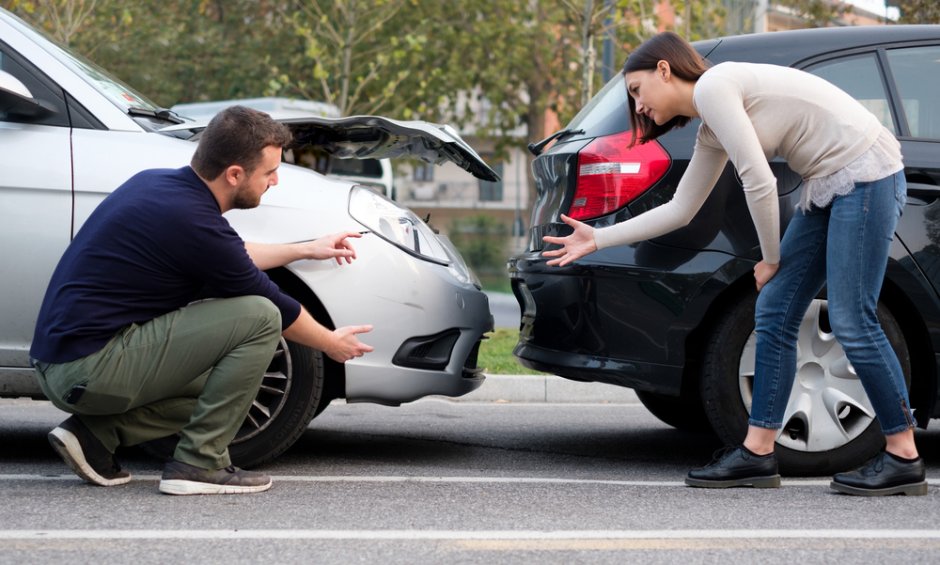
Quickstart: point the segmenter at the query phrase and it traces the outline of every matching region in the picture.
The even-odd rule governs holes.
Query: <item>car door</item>
[[[5,274],[0,289],[3,294],[0,306],[0,373],[14,373],[28,366],[28,350],[46,284],[71,237],[71,195],[70,124],[65,93],[50,79],[30,63],[29,59],[5,42],[0,42],[0,66],[8,85],[18,86],[48,110],[40,117],[23,115],[12,105],[9,95],[0,106],[0,243],[0,263]]]
[[[908,187],[908,205],[904,213],[917,216],[901,223],[898,233],[936,292],[940,293],[940,43],[930,45],[919,45],[885,50],[883,56],[892,81],[894,97],[899,103],[898,119]]]
[[[814,63],[806,69],[832,82],[856,98],[879,118],[898,138],[901,144],[908,190],[908,201],[896,230],[897,241],[905,248],[892,251],[892,257],[898,259],[908,254],[928,280],[935,294],[940,292],[940,44],[919,42],[915,44],[894,46],[852,54]]]

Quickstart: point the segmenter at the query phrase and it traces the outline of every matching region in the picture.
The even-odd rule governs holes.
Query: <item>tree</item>
[[[119,0],[1,0],[6,7],[75,51],[94,61],[160,104],[169,106],[179,102],[261,96],[272,78],[272,61],[288,50],[274,7],[278,2],[247,0],[166,0],[159,2],[125,2]]]
[[[441,73],[432,62],[428,28],[418,25],[415,16],[423,6],[402,0],[320,0],[288,2],[280,7],[281,14],[289,29],[302,44],[303,51],[280,67],[277,79],[269,85],[269,92],[325,101],[334,104],[345,114],[387,114],[399,117],[412,117],[420,99],[434,95],[432,84]]]
[[[778,0],[779,4],[789,7],[795,11],[797,15],[805,21],[808,27],[824,27],[832,23],[846,14],[851,13],[852,9],[851,5],[843,2],[830,0]]]
[[[891,0],[888,3],[899,8],[900,16],[899,23],[918,24],[933,24],[940,23],[940,4],[935,0]]]

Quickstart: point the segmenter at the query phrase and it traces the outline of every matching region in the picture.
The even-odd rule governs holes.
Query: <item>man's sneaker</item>
[[[166,494],[179,495],[208,494],[237,494],[261,492],[269,489],[272,484],[271,477],[261,473],[246,471],[233,466],[217,470],[208,470],[193,466],[177,460],[172,460],[165,465],[163,474],[159,486],[159,491]]]
[[[857,470],[835,474],[830,485],[832,489],[845,494],[864,496],[884,496],[901,494],[908,495],[926,495],[928,491],[926,476],[925,465],[922,459],[908,460],[899,458],[889,453],[883,451]]]
[[[710,488],[749,487],[762,488],[774,488],[780,486],[780,477],[776,458],[774,453],[761,456],[754,454],[743,446],[720,450],[709,465],[689,472],[685,482],[688,486]]]
[[[73,415],[64,421],[47,435],[50,443],[57,453],[76,474],[89,483],[101,486],[114,486],[128,483],[132,476],[121,468],[114,457],[81,421],[78,417]]]

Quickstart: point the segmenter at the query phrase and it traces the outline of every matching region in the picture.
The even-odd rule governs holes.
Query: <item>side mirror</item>
[[[8,117],[14,117],[24,119],[40,119],[56,113],[55,107],[47,102],[34,98],[26,86],[10,73],[0,70],[0,114],[4,114]]]

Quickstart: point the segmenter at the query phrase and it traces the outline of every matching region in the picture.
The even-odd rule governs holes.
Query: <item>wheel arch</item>
[[[880,298],[885,305],[898,322],[905,340],[910,358],[911,370],[911,389],[909,393],[911,404],[920,427],[926,427],[934,408],[937,396],[937,376],[935,356],[925,321],[920,310],[909,298],[895,280],[886,277]]]
[[[311,315],[321,324],[330,329],[337,328],[323,303],[310,287],[303,282],[299,277],[288,269],[283,267],[279,267],[265,272],[278,287],[303,305]],[[345,397],[345,373],[344,366],[324,355],[323,359],[326,376],[323,402],[316,412],[319,413],[331,400]]]
[[[735,300],[749,292],[754,288],[754,281],[749,269],[745,274],[737,278],[718,292],[708,305],[704,314],[697,325],[687,336],[685,345],[686,361],[683,370],[681,387],[684,394],[688,392],[698,394],[704,352],[708,339],[709,333],[716,325],[722,314]]]

